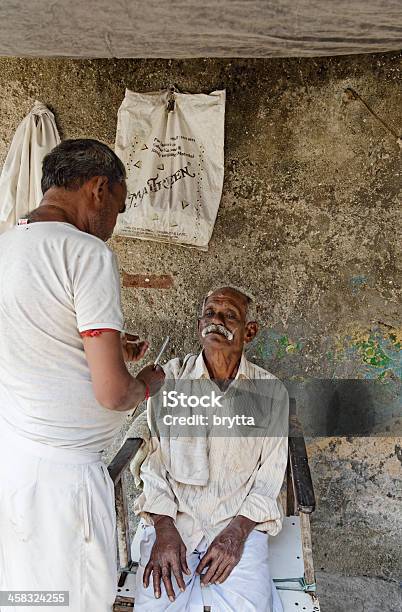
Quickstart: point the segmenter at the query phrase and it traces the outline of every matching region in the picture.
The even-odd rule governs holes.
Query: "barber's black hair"
[[[107,176],[112,187],[115,183],[121,183],[126,177],[126,171],[123,163],[113,151],[105,144],[93,139],[69,139],[62,142],[48,153],[43,160],[41,186],[43,194],[52,187],[62,187],[69,190],[77,190],[87,181],[96,176]]]

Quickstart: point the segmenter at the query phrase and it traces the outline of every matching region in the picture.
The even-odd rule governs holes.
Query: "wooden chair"
[[[309,515],[315,510],[315,498],[302,429],[296,414],[296,404],[294,399],[290,397],[289,451],[288,462],[280,497],[285,516],[282,531],[275,537],[270,537],[270,565],[271,573],[282,601],[284,612],[320,612],[316,590]],[[139,558],[139,529],[131,545],[129,539],[129,531],[127,501],[124,483],[124,472],[141,445],[142,439],[126,439],[126,440],[109,465],[108,469],[115,486],[118,544],[120,572],[114,612],[130,612],[134,611],[135,591],[135,574]],[[204,610],[211,610],[206,605]]]

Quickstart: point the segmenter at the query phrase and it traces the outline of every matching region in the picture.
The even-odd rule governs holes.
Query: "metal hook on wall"
[[[175,110],[175,93],[177,90],[173,84],[169,88],[169,93],[167,105],[167,112],[171,112]]]

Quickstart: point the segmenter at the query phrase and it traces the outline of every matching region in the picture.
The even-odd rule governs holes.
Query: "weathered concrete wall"
[[[151,339],[155,351],[166,332],[171,334],[170,356],[197,349],[195,330],[196,305],[200,296],[213,285],[226,282],[249,287],[256,300],[262,330],[248,355],[283,378],[365,378],[394,383],[401,377],[398,246],[400,242],[400,149],[395,139],[369,113],[359,101],[348,101],[343,90],[352,86],[397,134],[402,126],[400,54],[317,60],[109,60],[93,61],[0,59],[0,164],[4,158],[15,128],[37,98],[54,110],[62,137],[92,136],[114,145],[117,110],[127,87],[136,91],[152,91],[174,83],[183,91],[206,92],[221,88],[227,89],[225,191],[208,253],[115,237],[111,242],[119,257],[121,270],[133,274],[166,274],[173,280],[171,289],[122,288],[127,328]],[[319,570],[397,578],[401,565],[401,488],[402,440],[384,436],[373,438],[313,439],[309,446],[318,505],[313,524],[316,565]]]

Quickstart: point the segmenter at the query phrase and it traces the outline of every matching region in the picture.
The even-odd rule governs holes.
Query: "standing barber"
[[[129,413],[143,400],[158,391],[164,380],[163,369],[149,364],[134,378],[126,368],[125,361],[138,361],[145,353],[149,344],[121,338],[123,319],[120,303],[120,281],[115,256],[104,243],[111,236],[118,214],[124,211],[127,191],[124,166],[112,150],[97,140],[65,140],[46,156],[43,163],[42,189],[44,196],[40,206],[29,215],[26,224],[19,225],[0,236],[0,591],[69,591],[69,612],[111,612],[116,591],[116,556],[114,496],[113,484],[99,455],[111,442]]]

